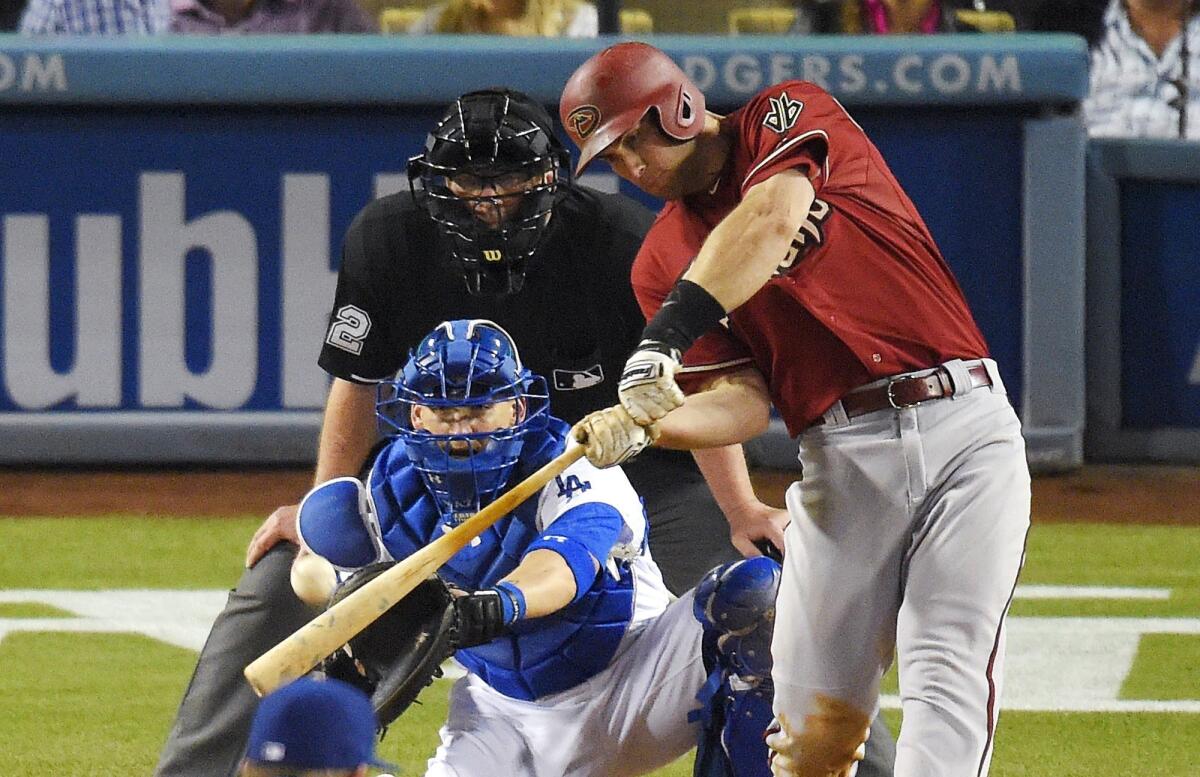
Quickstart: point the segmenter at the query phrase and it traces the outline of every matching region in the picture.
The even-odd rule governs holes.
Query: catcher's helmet
[[[648,112],[655,110],[661,127],[666,134],[678,140],[686,140],[696,137],[704,127],[705,105],[704,96],[688,76],[662,51],[648,44],[637,42],[615,44],[596,54],[575,71],[565,86],[560,102],[560,117],[570,137],[580,148],[580,159],[575,172],[579,175],[593,158],[626,132],[635,127]]]
[[[422,476],[444,517],[453,524],[461,522],[495,499],[506,483],[528,433],[547,428],[549,401],[545,380],[524,368],[512,338],[498,325],[484,319],[444,321],[414,349],[396,380],[380,385],[376,409],[382,433],[402,439],[409,459]],[[483,407],[510,400],[517,401],[517,419],[514,425],[493,431],[438,434],[412,427],[413,406],[440,408]]]
[[[557,190],[569,177],[569,156],[553,131],[552,119],[543,107],[526,95],[511,90],[491,89],[465,94],[453,103],[427,137],[424,152],[408,160],[408,178],[414,198],[450,240],[452,256],[462,271],[471,294],[508,294],[521,290],[527,261],[534,255],[545,234]],[[522,190],[518,206],[513,206],[509,197],[496,196],[497,189],[515,181]],[[479,192],[451,191],[451,181],[474,180]],[[493,193],[485,194],[488,185]]]

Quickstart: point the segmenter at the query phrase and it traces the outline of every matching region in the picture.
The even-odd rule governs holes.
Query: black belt
[[[938,367],[934,372],[921,376],[897,376],[878,386],[856,389],[843,396],[840,402],[849,419],[887,408],[901,409],[953,395],[954,385],[949,373],[944,367]],[[981,362],[966,369],[971,381],[971,389],[992,386],[992,380],[986,368]],[[823,424],[824,419],[818,419],[813,425]]]

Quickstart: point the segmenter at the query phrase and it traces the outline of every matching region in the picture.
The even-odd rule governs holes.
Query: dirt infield
[[[241,471],[96,471],[82,472],[0,469],[0,516],[45,515],[70,516],[130,513],[185,517],[196,516],[268,515],[276,506],[298,500],[309,487],[310,471],[301,469]],[[1074,473],[1034,478],[1033,513],[1036,522],[1089,522],[1200,525],[1200,469],[1177,467],[1087,466]],[[758,471],[752,477],[763,501],[782,506],[784,489],[795,478],[792,472]]]

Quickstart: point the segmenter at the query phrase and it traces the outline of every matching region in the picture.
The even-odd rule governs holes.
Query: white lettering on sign
[[[981,58],[976,91],[982,93],[999,93],[1003,92],[1020,93],[1022,89],[1020,71],[1016,57],[1011,55],[1003,57],[998,63],[992,55],[986,55]]]
[[[734,91],[741,93],[752,93],[758,91],[763,85],[763,75],[756,57],[746,54],[731,55],[726,61],[723,71],[724,82]]]
[[[681,57],[680,66],[702,91],[719,85],[735,95],[749,96],[766,86],[794,79],[807,80],[836,95],[861,94],[869,90],[877,94],[900,93],[916,96],[927,94],[955,95],[970,91],[982,94],[1021,94],[1023,87],[1018,58],[1014,55],[983,54],[975,57],[949,52],[929,59],[919,54],[904,54],[890,61],[882,58],[875,60],[876,78],[868,78],[866,57],[861,54],[839,55],[773,53],[762,57],[746,53],[733,54],[722,60],[701,54]]]
[[[946,94],[958,94],[967,88],[971,75],[971,66],[962,56],[951,54],[945,54],[936,58],[931,64],[929,70],[931,83],[938,92]]]
[[[814,83],[827,91],[831,88],[829,83],[828,76],[831,70],[831,65],[827,57],[811,55],[805,55],[802,60],[802,72],[804,80]]]
[[[140,403],[146,407],[181,407],[188,398],[210,408],[235,409],[247,402],[257,382],[258,348],[258,256],[255,232],[245,217],[233,211],[214,211],[189,220],[186,215],[184,174],[180,173],[146,173],[141,176],[139,197],[141,249],[139,258],[141,315],[139,335]],[[211,362],[205,372],[193,372],[186,363],[185,300],[185,270],[188,254],[202,250],[211,266],[212,300]]]
[[[701,91],[708,89],[716,82],[717,70],[711,59],[705,56],[692,55],[683,57],[681,68]]]
[[[121,219],[114,215],[78,215],[75,220],[76,273],[73,279],[75,303],[72,366],[63,373],[52,368],[50,334],[52,330],[50,294],[63,292],[61,288],[51,289],[49,219],[45,214],[13,214],[3,218],[3,280],[4,286],[3,307],[5,387],[14,404],[35,411],[73,400],[81,408],[115,407],[120,404],[121,330],[120,284],[121,270]]]
[[[920,93],[922,86],[921,82],[913,77],[912,71],[922,66],[922,58],[918,55],[904,55],[897,59],[893,69],[893,79],[896,86],[906,93],[913,94]]]
[[[326,174],[286,174],[283,181],[282,277],[282,329],[281,334],[282,360],[281,389],[283,405],[287,407],[321,407],[328,388],[328,376],[315,366],[318,358],[336,286],[336,273],[329,267],[330,223],[330,183]]]
[[[65,64],[61,55],[55,54],[47,56],[31,53],[19,61],[8,55],[0,54],[0,91],[6,91],[15,87],[24,92],[32,92],[67,91],[67,82]]]
[[[864,58],[860,55],[849,55],[841,58],[839,65],[839,72],[842,78],[841,91],[855,93],[863,91],[866,87],[867,81],[864,69]]]

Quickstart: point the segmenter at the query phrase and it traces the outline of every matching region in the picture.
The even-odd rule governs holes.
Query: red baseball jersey
[[[916,210],[865,133],[832,96],[810,82],[790,81],[765,89],[723,120],[723,130],[733,137],[732,154],[714,190],[666,204],[643,243],[632,270],[632,283],[644,314],[650,319],[698,252],[711,230],[736,206],[751,187],[786,169],[799,169],[812,181],[817,197],[772,279],[718,328],[700,338],[686,354],[679,382],[686,391],[713,374],[753,363],[766,377],[774,404],[795,436],[851,389],[878,378],[930,367],[954,358],[972,359],[987,356],[987,347],[957,283]]]

